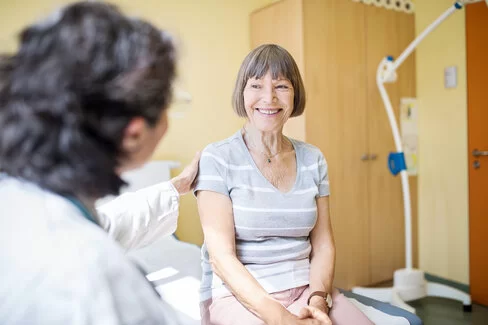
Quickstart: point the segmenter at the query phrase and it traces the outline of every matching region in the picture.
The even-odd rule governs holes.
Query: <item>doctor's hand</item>
[[[194,181],[198,173],[199,162],[201,154],[201,152],[197,152],[191,163],[185,167],[183,171],[177,176],[171,179],[171,182],[176,189],[180,195],[184,195],[191,191],[194,187]]]

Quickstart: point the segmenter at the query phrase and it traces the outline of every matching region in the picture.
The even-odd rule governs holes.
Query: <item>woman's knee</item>
[[[329,314],[333,324],[342,325],[354,324],[357,325],[374,325],[364,313],[351,301],[338,290],[334,289],[332,294],[333,302],[333,306]]]

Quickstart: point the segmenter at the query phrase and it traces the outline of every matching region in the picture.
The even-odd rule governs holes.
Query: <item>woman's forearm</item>
[[[255,279],[237,258],[234,254],[223,254],[215,258],[211,258],[211,263],[214,271],[223,281],[238,300],[241,303],[250,311],[265,322],[267,324],[280,324],[280,319],[288,312],[280,303],[273,299]]]
[[[310,292],[319,291],[323,291],[332,294],[333,286],[333,281],[335,265],[335,245],[329,213],[329,197],[321,197],[317,199],[317,209],[318,213],[317,222],[310,236],[310,240],[312,247],[310,258]],[[317,296],[310,299],[310,303],[326,312],[327,310],[325,300]]]
[[[319,291],[323,291],[327,292],[331,294],[333,287],[333,281],[335,265],[335,248],[333,244],[329,245],[325,245],[321,247],[315,248],[312,249],[311,259],[310,274],[310,292]]]

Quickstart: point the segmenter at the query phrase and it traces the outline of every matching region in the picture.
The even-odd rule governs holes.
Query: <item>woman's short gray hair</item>
[[[244,104],[243,92],[249,78],[260,78],[270,70],[273,80],[281,77],[288,79],[292,84],[294,91],[294,105],[291,117],[299,116],[304,112],[306,100],[304,85],[297,65],[295,61],[289,52],[281,46],[274,44],[265,44],[256,48],[249,53],[244,60],[241,66],[237,77],[232,100],[234,110],[240,117],[247,117],[246,110]]]

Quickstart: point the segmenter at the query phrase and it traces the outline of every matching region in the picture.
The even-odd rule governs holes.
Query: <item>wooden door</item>
[[[368,162],[361,160],[361,156],[367,153],[367,107],[364,28],[365,24],[364,15],[365,6],[350,1],[340,0],[308,0],[303,3],[305,46],[305,81],[307,93],[306,123],[307,141],[319,147],[328,161],[331,190],[331,215],[336,244],[336,260],[335,285],[347,289],[357,285],[365,285],[370,283],[369,257],[370,251],[369,241],[368,182]]]
[[[284,0],[260,9],[252,13],[250,18],[251,48],[253,49],[258,46],[263,44],[272,43],[280,45],[289,51],[296,61],[303,78],[305,78],[304,74],[303,55],[303,29],[302,0]],[[301,116],[290,119],[286,124],[284,128],[284,133],[293,138],[304,141],[306,136],[305,127],[305,113]]]
[[[400,177],[391,175],[387,167],[387,158],[389,153],[395,150],[391,129],[376,83],[376,72],[379,62],[387,55],[398,57],[401,53],[415,37],[414,16],[408,14],[371,6],[365,6],[366,18],[365,31],[366,35],[367,93],[367,102],[369,113],[368,134],[370,154],[374,154],[378,157],[369,163],[370,170],[369,205],[370,222],[369,224],[371,253],[370,257],[371,273],[371,282],[376,283],[391,280],[396,269],[405,267],[405,234],[403,204]],[[398,79],[396,83],[387,85],[387,89],[398,120],[400,101],[401,97],[415,97],[415,66],[414,55],[411,55],[398,70]],[[416,180],[412,184],[412,197],[416,207]]]
[[[470,288],[473,301],[481,304],[488,305],[488,205],[488,156],[473,156],[473,150],[483,151],[488,155],[488,99],[487,95],[488,63],[488,8],[483,2],[466,6],[467,64],[468,111],[469,186],[470,273]]]

